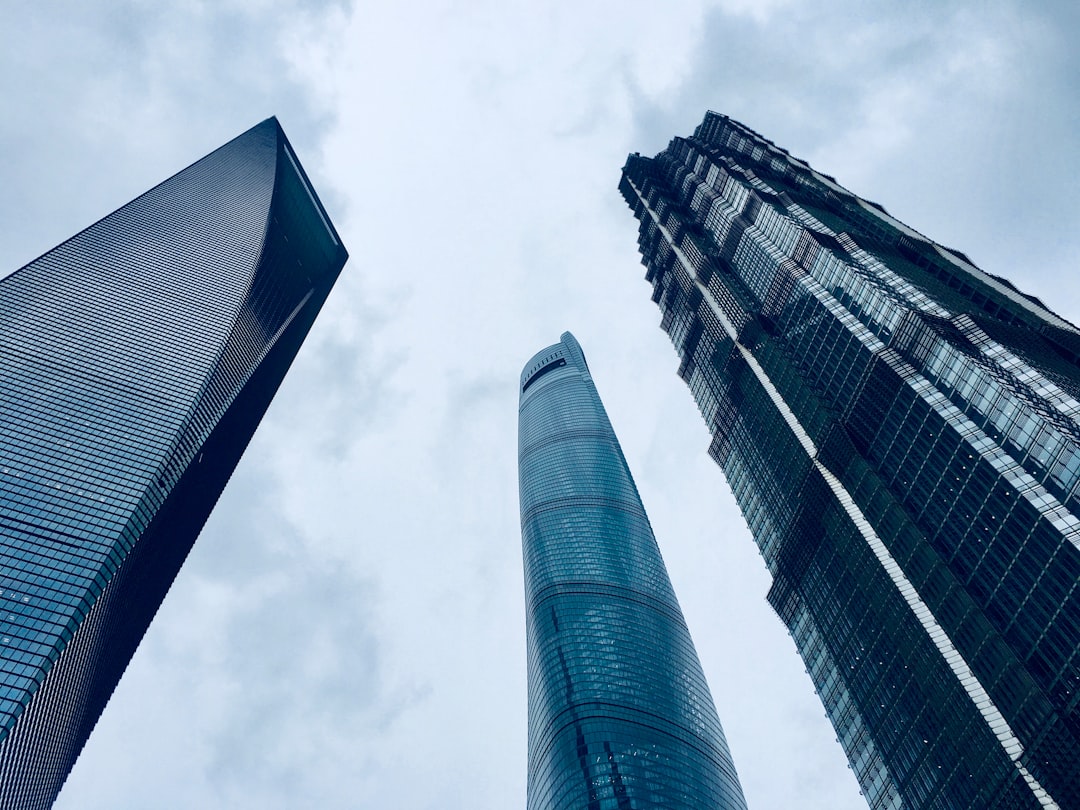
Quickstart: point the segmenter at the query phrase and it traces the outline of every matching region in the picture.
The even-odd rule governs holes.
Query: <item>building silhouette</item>
[[[679,368],[714,436],[708,452],[723,469],[774,580],[768,598],[795,641],[872,808],[1080,808],[1080,369],[1080,332],[1033,297],[975,266],[964,254],[932,242],[751,130],[724,116],[710,112],[691,138],[677,138],[654,159],[630,155],[619,188],[640,222],[639,245],[665,329],[682,359]]]
[[[529,714],[528,805],[529,810],[623,810],[653,808],[745,808],[742,793],[705,679],[637,490],[575,338],[566,332],[560,342],[534,355],[521,374],[519,425],[519,483],[526,596]]]
[[[36,808],[50,806],[306,335],[348,256],[276,119],[270,118],[0,281],[0,776],[0,807]]]

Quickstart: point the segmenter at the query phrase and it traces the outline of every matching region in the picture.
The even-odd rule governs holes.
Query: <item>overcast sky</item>
[[[62,792],[58,808],[329,807],[502,809],[524,806],[526,766],[524,613],[516,480],[517,378],[526,359],[570,328],[581,342],[641,493],[703,662],[751,809],[866,807],[789,636],[763,600],[769,580],[719,470],[706,456],[709,436],[682,381],[636,252],[637,224],[615,189],[627,152],[656,153],[675,135],[689,135],[708,108],[731,114],[938,242],[960,249],[987,271],[1005,276],[1078,322],[1080,65],[1075,46],[1080,20],[1073,2],[913,2],[870,13],[863,1],[729,0],[606,1],[436,0],[391,3],[246,0],[39,2],[0,5],[0,269],[15,269],[268,115],[278,115],[352,255],[342,278]]]

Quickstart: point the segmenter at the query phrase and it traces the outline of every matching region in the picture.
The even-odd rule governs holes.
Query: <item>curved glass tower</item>
[[[533,810],[643,810],[647,808],[746,808],[741,789],[704,676],[640,498],[577,341],[567,332],[560,342],[536,354],[522,371],[519,419],[519,484],[526,595],[529,699],[528,809]]]
[[[39,258],[0,281],[0,807],[35,808],[50,806],[227,481],[345,262],[346,254],[275,118],[268,119]]]

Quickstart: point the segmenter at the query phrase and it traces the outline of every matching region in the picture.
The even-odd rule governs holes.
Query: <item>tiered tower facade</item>
[[[691,138],[677,138],[654,159],[630,155],[619,188],[639,221],[639,248],[667,331],[681,358],[680,370],[714,436],[709,453],[723,469],[774,580],[767,598],[790,630],[872,808],[1080,808],[1080,330],[1010,284],[977,268],[963,253],[937,245],[738,122],[710,112]]]

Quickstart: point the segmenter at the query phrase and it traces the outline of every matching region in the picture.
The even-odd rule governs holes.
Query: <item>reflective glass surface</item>
[[[958,251],[935,244],[738,122],[710,112],[691,138],[677,138],[654,159],[630,155],[619,188],[640,222],[639,245],[664,327],[682,358],[680,369],[714,435],[710,453],[724,470],[775,581],[768,598],[791,631],[872,808],[1080,807],[1080,545],[1080,331],[1003,279],[985,273]]]
[[[519,423],[519,480],[527,611],[529,702],[528,808],[534,810],[622,810],[653,808],[746,808],[710,693],[641,501],[576,339],[567,332],[559,343],[539,352],[522,371]]]
[[[276,120],[270,118],[0,282],[0,803],[4,808],[49,806],[249,439],[347,256],[324,216]]]

